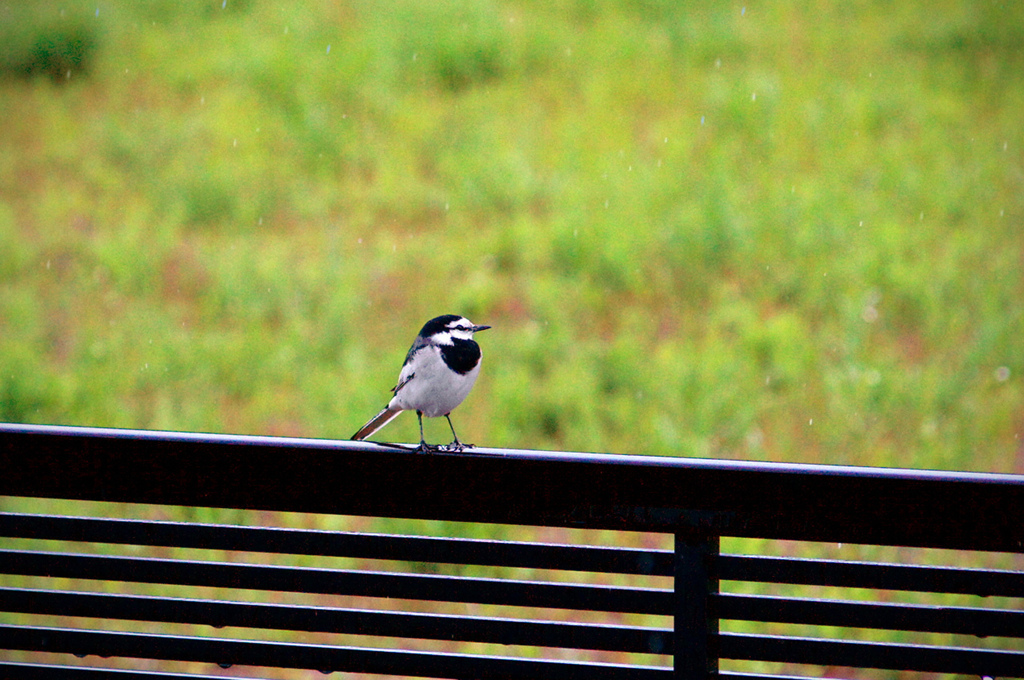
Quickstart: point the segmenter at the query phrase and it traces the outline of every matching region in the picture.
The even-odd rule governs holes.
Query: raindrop
[[[741,8],[741,16],[745,16],[746,8],[745,6]]]
[[[1010,378],[1011,372],[1008,366],[999,366],[995,371],[995,377],[997,381],[1001,382],[1005,382]]]
[[[223,0],[222,5],[222,9],[226,8],[227,0]]]
[[[234,665],[230,663],[218,663],[217,665],[221,668],[227,670],[225,669],[229,669]]]
[[[329,55],[331,50],[331,46],[332,45],[328,44],[326,50],[326,54],[328,54]]]
[[[809,425],[813,425],[814,422],[812,417],[810,420],[809,418]]]
[[[87,654],[83,653],[74,653],[74,656],[78,658],[83,659],[87,657]]]
[[[705,123],[705,116],[701,116],[700,123],[703,126]]]

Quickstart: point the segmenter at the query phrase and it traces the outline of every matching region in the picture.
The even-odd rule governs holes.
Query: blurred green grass
[[[1024,19],[1010,2],[814,3],[518,2],[287,2],[104,3],[5,3],[0,16],[0,421],[346,437],[383,404],[415,330],[430,316],[454,311],[496,328],[480,338],[486,357],[479,385],[454,418],[466,441],[498,446],[1022,472],[1024,345]],[[415,418],[403,418],[381,435],[414,441]],[[448,425],[430,421],[427,437],[443,442]]]

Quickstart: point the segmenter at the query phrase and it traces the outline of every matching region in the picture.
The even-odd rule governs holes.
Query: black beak
[[[491,328],[491,326],[485,325],[475,325],[477,326],[473,326],[472,330],[474,333],[477,332],[489,329]]]

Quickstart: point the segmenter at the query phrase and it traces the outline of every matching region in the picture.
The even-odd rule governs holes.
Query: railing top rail
[[[825,475],[911,480],[948,481],[974,483],[1024,485],[1024,475],[986,472],[795,463],[624,454],[474,447],[456,455],[472,455],[523,460],[620,464],[630,466],[680,468],[731,471]],[[416,446],[411,444],[390,446],[368,441],[360,441],[271,436],[51,425],[41,425],[0,422],[0,435],[25,433],[54,437],[128,439],[143,442],[147,441],[307,449],[326,451],[355,451],[379,453],[383,450],[409,451]]]
[[[709,530],[724,535],[1024,552],[1024,475],[601,454],[477,448],[458,454],[417,455],[407,450],[367,442],[12,424],[0,424],[0,495],[384,516],[514,524],[539,524],[652,531]]]

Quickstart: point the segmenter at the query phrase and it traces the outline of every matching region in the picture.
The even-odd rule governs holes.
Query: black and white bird
[[[475,325],[464,317],[449,314],[433,318],[425,324],[408,352],[397,382],[392,391],[394,395],[387,406],[353,435],[352,440],[363,440],[377,432],[404,410],[415,410],[419,421],[421,439],[418,451],[425,452],[437,449],[426,444],[423,434],[422,417],[446,417],[455,441],[446,450],[459,451],[468,446],[459,441],[449,415],[467,396],[479,375],[482,354],[479,346],[474,340],[474,334],[491,327],[484,325]]]

